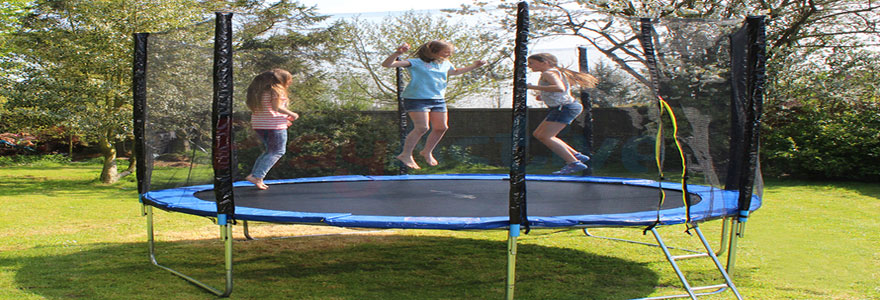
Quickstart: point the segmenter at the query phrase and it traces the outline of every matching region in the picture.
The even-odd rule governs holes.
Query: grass
[[[212,295],[149,263],[145,226],[132,178],[108,186],[96,181],[101,166],[94,163],[45,163],[5,166],[0,169],[0,299],[213,299]],[[408,230],[364,231],[319,226],[255,224],[250,227],[252,235],[263,238],[303,235],[297,238],[242,241],[241,226],[235,226],[235,288],[231,299],[498,299],[504,297],[506,231],[454,231]],[[740,240],[733,279],[746,299],[880,299],[880,186],[874,183],[785,181],[767,182],[764,205],[747,223],[746,236]],[[680,284],[659,249],[585,237],[580,230],[542,230],[521,237],[518,250],[516,295],[518,299],[621,299],[678,293]],[[217,227],[205,218],[157,211],[155,217],[158,261],[221,289],[223,285],[223,255]],[[706,260],[683,261],[682,266],[694,285],[717,283],[718,277]],[[697,248],[679,225],[661,229],[669,245]],[[610,228],[590,230],[597,234],[651,242],[639,229]],[[700,226],[709,239],[717,240],[720,224],[716,220]],[[730,292],[700,299],[731,299]],[[328,233],[359,233],[343,235],[320,235]]]

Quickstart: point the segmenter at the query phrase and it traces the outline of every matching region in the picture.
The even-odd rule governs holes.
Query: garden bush
[[[834,179],[868,181],[880,181],[880,103],[875,101],[855,102],[826,100],[820,101],[793,101],[775,107],[771,106],[765,114],[762,150],[763,171],[769,175],[786,176],[813,179]]]
[[[397,170],[395,155],[399,147],[397,124],[388,119],[374,117],[357,111],[337,110],[306,112],[288,130],[288,151],[267,175],[267,179],[288,178],[354,174],[369,175],[391,174]],[[238,149],[239,169],[243,175],[250,171],[252,162],[262,153],[255,135],[244,140],[244,149]]]

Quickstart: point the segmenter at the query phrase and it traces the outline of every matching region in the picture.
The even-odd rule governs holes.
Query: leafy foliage
[[[584,1],[580,0],[540,0],[531,2],[531,34],[537,38],[565,35],[579,37],[612,62],[611,66],[619,69],[616,74],[627,74],[631,78],[599,77],[613,80],[597,87],[597,96],[632,95],[645,94],[639,92],[627,94],[611,88],[629,80],[636,82],[635,87],[649,85],[650,76],[641,71],[640,49],[627,32],[636,31],[630,20],[646,17],[661,20],[724,19],[739,20],[750,15],[765,15],[767,24],[767,77],[765,101],[765,126],[762,154],[770,173],[822,178],[876,178],[876,166],[866,162],[877,161],[876,126],[877,79],[878,69],[866,66],[877,59],[876,45],[880,44],[880,30],[876,25],[880,20],[880,6],[870,2],[849,0],[813,1],[688,1],[659,2],[623,0]],[[671,79],[661,83],[661,93],[692,84],[698,92],[696,96],[710,96],[718,90],[714,83],[726,75],[712,72],[714,63],[701,59],[722,59],[716,56],[724,53],[701,53],[703,57],[678,55],[671,59],[659,58],[663,77]],[[464,13],[487,11],[487,3],[477,2],[462,9]],[[501,1],[499,8],[512,13],[517,1]],[[683,27],[665,32],[675,38],[676,33],[698,28]],[[685,99],[691,95],[670,95],[668,100]],[[499,23],[511,25],[513,13]],[[697,45],[693,42],[676,43],[682,46]]]
[[[176,0],[164,1],[37,1],[27,14],[19,18],[21,30],[9,38],[14,50],[10,57],[21,66],[14,70],[4,67],[0,100],[6,112],[0,122],[0,129],[8,128],[36,130],[60,125],[74,135],[100,147],[105,159],[105,168],[101,176],[105,182],[116,181],[115,144],[131,138],[131,56],[132,34],[136,32],[165,32],[168,47],[205,47],[212,36],[205,34],[204,28],[211,28],[214,11],[233,11],[241,20],[235,49],[253,51],[270,50],[281,55],[274,57],[257,57],[263,64],[253,68],[284,67],[296,72],[306,69],[336,48],[323,46],[332,45],[333,37],[327,30],[316,30],[303,35],[298,32],[324,19],[312,8],[284,0],[267,3],[256,1],[240,1],[232,2],[215,0],[193,1]],[[168,77],[181,76],[167,82],[175,83],[156,87],[153,91],[165,109],[155,111],[167,113],[154,121],[161,123],[163,119],[179,119],[186,129],[178,132],[188,137],[188,130],[204,131],[197,116],[182,115],[187,112],[205,111],[191,108],[205,102],[191,101],[211,96],[210,88],[188,89],[187,86],[200,86],[194,81],[211,79],[210,71],[193,76],[188,72],[209,71],[211,65],[198,57],[153,57],[155,62],[185,61],[191,58],[191,63],[177,65],[181,70],[156,64]],[[250,80],[251,76],[245,70],[239,78]],[[195,52],[177,51],[178,56]],[[193,63],[202,63],[202,68],[193,67]],[[266,32],[276,33],[267,37]],[[243,63],[254,61],[243,59]]]
[[[376,102],[379,107],[396,105],[396,82],[395,70],[381,67],[381,62],[401,44],[405,42],[411,45],[413,53],[421,45],[432,40],[444,40],[454,44],[455,52],[451,59],[454,66],[464,67],[477,60],[487,60],[487,64],[468,73],[450,77],[446,98],[449,103],[471,96],[491,91],[499,82],[509,81],[509,64],[505,64],[513,50],[512,35],[498,30],[493,30],[483,22],[463,19],[454,22],[440,15],[423,14],[412,12],[408,12],[398,16],[390,16],[378,22],[356,19],[346,21],[346,56],[340,62],[333,80],[342,84],[336,89],[336,94],[339,99],[355,99],[360,102],[368,100]],[[402,72],[403,78],[408,78],[407,72]]]
[[[7,44],[7,36],[20,29],[19,18],[27,12],[26,7],[28,2],[23,0],[8,0],[6,1],[0,2],[0,54],[6,55],[5,54],[10,51]],[[5,61],[5,59],[0,59],[0,61]]]
[[[20,166],[25,165],[33,167],[54,166],[61,164],[70,163],[70,157],[58,154],[53,154],[49,155],[22,155],[0,156],[0,166],[4,167],[11,166]]]
[[[774,88],[771,92],[776,94],[766,106],[762,152],[766,170],[777,175],[785,174],[797,177],[875,181],[880,180],[880,89],[877,84],[880,70],[873,61],[880,59],[879,54],[863,51],[842,51],[827,58],[825,62],[832,69],[824,70],[818,68],[801,70],[805,75],[785,73],[776,74]]]
[[[288,151],[267,175],[267,179],[359,174],[364,175],[389,174],[397,168],[394,156],[400,144],[395,138],[397,134],[395,123],[390,119],[384,119],[357,111],[337,110],[324,110],[302,113],[300,118],[288,130]],[[237,151],[239,162],[248,162],[238,165],[244,177],[251,168],[251,163],[261,154],[260,141],[254,136],[246,137],[250,130],[242,128],[236,139],[244,142]]]

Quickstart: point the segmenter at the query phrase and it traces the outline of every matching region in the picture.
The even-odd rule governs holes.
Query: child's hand
[[[292,114],[294,115],[289,115],[287,116],[287,120],[291,122],[297,120],[299,117],[299,115],[295,113]]]
[[[473,62],[473,64],[475,67],[479,67],[485,65],[486,63],[486,61],[484,60],[477,60]]]
[[[397,48],[396,53],[401,54],[403,54],[410,50],[410,45],[404,42]]]

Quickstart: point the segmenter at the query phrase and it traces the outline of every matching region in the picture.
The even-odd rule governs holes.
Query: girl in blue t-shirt
[[[396,58],[408,51],[410,47],[407,43],[403,43],[388,57],[383,61],[382,66],[392,68],[401,67],[409,69],[411,80],[402,93],[406,110],[412,121],[415,128],[406,136],[402,152],[396,158],[409,168],[421,169],[413,158],[413,152],[416,145],[423,135],[430,129],[424,148],[419,153],[430,166],[435,166],[439,163],[431,154],[448,128],[447,121],[447,107],[444,99],[448,76],[466,73],[485,64],[483,60],[474,61],[471,65],[461,68],[455,68],[448,60],[453,53],[454,49],[453,45],[444,41],[435,40],[426,43],[419,47],[414,54],[415,58],[410,58],[406,60],[396,61]]]

